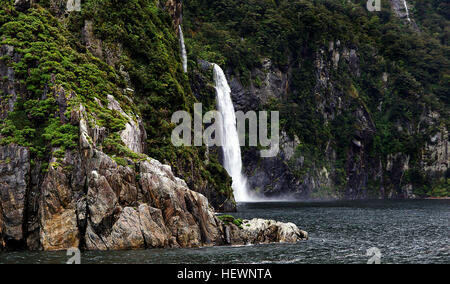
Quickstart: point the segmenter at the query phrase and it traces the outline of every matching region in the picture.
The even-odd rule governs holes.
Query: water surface
[[[243,218],[257,217],[295,223],[310,234],[310,240],[292,244],[280,244],[234,247],[219,247],[192,249],[159,249],[135,251],[95,252],[83,252],[81,263],[174,263],[178,264],[225,263],[367,263],[369,257],[365,255],[368,248],[377,247],[381,252],[381,263],[450,263],[450,200],[377,201],[294,202],[243,203],[238,205],[239,212],[234,215]],[[9,252],[0,254],[0,263],[65,263],[68,258],[65,252]]]

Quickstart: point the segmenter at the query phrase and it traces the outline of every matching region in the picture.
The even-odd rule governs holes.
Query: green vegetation
[[[118,98],[122,96],[118,87],[124,84],[112,68],[88,53],[81,53],[77,51],[75,41],[65,27],[46,10],[37,6],[26,13],[19,13],[12,8],[1,9],[0,26],[1,41],[0,45],[9,45],[14,47],[14,51],[19,54],[20,60],[16,61],[11,58],[3,59],[15,72],[14,76],[27,91],[19,93],[14,110],[1,125],[2,145],[16,143],[20,145],[30,147],[33,161],[38,160],[43,161],[45,166],[53,147],[60,149],[53,153],[61,158],[66,150],[71,150],[77,148],[79,133],[78,126],[68,123],[71,117],[71,110],[78,109],[80,104],[85,105],[87,115],[98,114],[98,123],[113,132],[123,129],[126,121],[121,115],[104,107],[95,102],[94,97],[104,105],[108,103],[106,96],[111,94]],[[56,102],[61,96],[68,104]]]
[[[228,198],[232,197],[231,179],[213,154],[205,164],[206,148],[176,148],[171,144],[170,135],[174,126],[170,122],[172,113],[179,110],[191,111],[196,100],[191,91],[189,79],[183,72],[180,62],[178,40],[172,28],[172,19],[151,0],[134,0],[119,4],[113,0],[93,0],[83,1],[82,13],[71,13],[62,18],[58,8],[50,5],[49,1],[34,1],[35,5],[26,12],[19,12],[14,9],[12,0],[8,0],[0,10],[0,45],[11,45],[20,56],[20,60],[6,57],[0,59],[14,69],[15,77],[26,90],[19,93],[15,108],[1,124],[0,132],[2,144],[16,143],[20,145],[30,147],[33,159],[43,162],[45,168],[51,154],[62,157],[64,152],[77,147],[79,132],[77,122],[70,122],[72,112],[77,112],[83,105],[89,126],[106,127],[106,137],[101,148],[120,165],[128,165],[130,160],[137,161],[146,157],[129,150],[120,139],[119,132],[124,129],[128,119],[117,111],[108,109],[108,95],[112,95],[119,103],[122,109],[132,117],[139,116],[143,119],[148,138],[147,146],[149,156],[171,165],[176,175],[183,177],[191,188],[201,190],[208,188]],[[81,44],[86,40],[96,41],[101,40],[101,46],[95,47],[101,52],[95,52]],[[83,33],[86,21],[93,22],[92,35],[88,29]],[[58,99],[63,95],[68,105],[61,105]],[[128,93],[122,90],[133,87],[134,92]]]
[[[235,225],[241,229],[243,229],[243,220],[238,218],[236,218],[230,215],[222,215],[218,216],[218,219],[225,223],[226,225],[231,224],[231,223]]]
[[[189,79],[183,72],[179,55],[179,43],[172,27],[172,19],[164,12],[156,6],[155,1],[145,0],[139,0],[127,1],[118,5],[115,1],[109,0],[104,1],[90,0],[85,3],[82,10],[82,18],[94,21],[95,35],[102,40],[105,46],[114,46],[120,43],[123,49],[116,64],[116,69],[120,69],[121,64],[128,71],[134,90],[134,97],[138,111],[142,116],[147,134],[148,155],[172,166],[175,174],[185,179],[189,186],[194,189],[209,187],[228,198],[232,196],[231,180],[226,172],[219,163],[217,157],[210,157],[209,163],[205,164],[206,148],[182,147],[174,147],[170,139],[172,130],[175,126],[171,123],[171,116],[175,111],[186,110],[193,114],[193,105],[197,101],[191,91]],[[77,27],[79,19],[75,17],[71,19],[71,26]],[[118,147],[119,153],[123,151],[123,147]]]
[[[201,99],[206,111],[215,108],[215,97],[211,73],[200,68],[199,59],[217,63],[228,70],[246,86],[263,86],[261,78],[252,76],[252,71],[261,67],[262,60],[269,57],[274,67],[289,75],[288,94],[261,107],[267,110],[279,110],[282,130],[290,137],[298,137],[300,145],[295,151],[295,158],[301,156],[306,158],[301,168],[291,160],[287,164],[296,178],[301,181],[311,170],[326,168],[332,175],[337,188],[314,192],[313,196],[341,195],[348,182],[348,163],[351,143],[363,127],[357,116],[357,112],[364,112],[372,133],[364,135],[369,158],[381,157],[384,166],[390,154],[405,153],[410,157],[409,169],[402,182],[414,184],[415,193],[421,196],[445,196],[449,194],[449,176],[428,176],[421,167],[423,147],[440,126],[450,126],[449,104],[450,82],[449,59],[449,3],[437,0],[416,0],[411,11],[422,32],[418,33],[394,16],[387,1],[383,1],[383,10],[377,13],[368,13],[365,7],[366,1],[306,0],[184,0],[184,26],[189,62],[189,75],[183,73],[179,52],[179,45],[170,16],[152,0],[86,0],[80,13],[61,14],[46,0],[38,1],[26,12],[15,11],[12,0],[3,0],[0,12],[0,45],[13,46],[18,58],[3,56],[0,61],[14,70],[14,75],[20,86],[14,110],[0,124],[1,145],[16,143],[30,148],[33,162],[39,161],[45,171],[51,155],[61,159],[67,150],[77,149],[79,132],[76,121],[71,121],[71,116],[83,106],[88,123],[106,128],[106,136],[101,148],[121,166],[146,158],[129,150],[120,139],[119,132],[124,129],[127,119],[117,111],[108,109],[108,95],[114,96],[123,110],[133,118],[142,117],[147,134],[148,155],[172,166],[176,175],[185,179],[190,187],[199,191],[214,190],[226,197],[232,197],[231,179],[220,164],[217,153],[208,153],[205,147],[174,147],[170,140],[172,128],[171,114],[179,110],[192,111],[194,103]],[[342,58],[337,69],[328,66],[330,84],[317,87],[317,59],[322,49],[324,62],[331,61],[328,54],[329,42],[338,42],[343,47],[355,50],[358,55],[357,69]],[[430,109],[439,113],[441,125],[427,125],[420,120]],[[323,105],[325,98],[342,98],[342,107]],[[332,166],[326,154],[329,147],[335,150],[336,158]],[[2,110],[12,96],[0,92]],[[380,180],[370,180],[368,191],[380,186]],[[96,42],[99,46],[86,48],[85,40]],[[87,20],[93,23],[92,35],[86,28]],[[5,76],[0,79],[1,86],[11,79]],[[386,83],[382,78],[383,72],[389,76]],[[133,88],[134,92],[125,92],[125,88]],[[410,126],[412,134],[405,130]]]
[[[311,169],[327,166],[326,149],[331,146],[337,155],[334,165],[334,180],[339,190],[345,190],[348,176],[346,166],[350,144],[362,127],[355,116],[362,109],[370,118],[374,133],[367,137],[370,157],[381,157],[385,165],[389,154],[404,153],[410,156],[410,166],[418,170],[424,178],[411,180],[418,195],[425,196],[444,191],[432,177],[427,177],[421,168],[422,150],[427,140],[436,128],[420,122],[422,115],[431,109],[438,112],[444,125],[450,126],[449,97],[450,89],[449,48],[448,44],[449,26],[448,2],[444,1],[414,1],[412,12],[423,32],[418,33],[395,15],[390,6],[390,1],[382,1],[382,12],[371,13],[366,10],[366,1],[313,0],[309,1],[289,0],[222,0],[212,1],[190,0],[185,2],[184,29],[191,67],[195,67],[195,60],[202,59],[218,63],[233,71],[231,76],[237,76],[243,84],[258,86],[258,78],[252,78],[252,70],[262,67],[260,62],[268,57],[277,68],[290,74],[288,96],[278,101],[273,101],[264,108],[280,110],[281,127],[291,137],[297,136],[302,143],[296,153],[306,158],[304,167],[298,170],[292,162],[291,170],[299,180]],[[322,49],[325,53],[324,60],[332,61],[327,58],[329,43],[339,41],[341,47],[357,50],[359,72],[342,58],[336,70],[328,66],[331,85],[327,89],[317,88],[315,59]],[[342,96],[343,110],[330,110],[336,116],[328,121],[324,119],[323,111],[318,110],[325,97],[331,97]],[[399,126],[412,125],[413,133],[399,130]],[[370,180],[368,186],[379,187],[379,180]],[[388,83],[382,80],[382,73],[388,74]]]

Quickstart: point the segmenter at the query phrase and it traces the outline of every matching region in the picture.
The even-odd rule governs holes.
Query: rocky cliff
[[[281,136],[280,153],[274,158],[260,158],[259,148],[244,147],[244,164],[251,188],[266,196],[286,196],[303,199],[331,199],[444,197],[449,195],[450,174],[449,165],[448,51],[445,4],[418,1],[385,1],[381,12],[368,13],[364,1],[281,1],[261,0],[174,1],[132,0],[119,3],[113,0],[85,0],[80,11],[68,11],[65,0],[33,1],[3,0],[0,17],[0,248],[57,250],[74,246],[99,250],[261,243],[304,239],[308,236],[294,225],[256,219],[237,224],[216,218],[214,211],[235,211],[230,177],[220,164],[220,149],[203,147],[174,147],[169,139],[172,130],[171,115],[178,110],[192,111],[193,103],[202,102],[205,110],[215,109],[215,95],[210,71],[204,61],[216,62],[226,70],[236,110],[276,110],[280,112]],[[177,29],[182,22],[185,32],[190,72],[185,74],[181,66]]]
[[[301,231],[294,225],[261,220],[245,221],[245,227],[240,228],[233,224],[225,224],[216,217],[206,197],[189,189],[184,181],[174,176],[169,166],[149,158],[134,165],[121,166],[89,142],[88,130],[81,120],[80,151],[67,152],[57,165],[53,163],[43,179],[43,183],[33,192],[30,176],[30,156],[26,148],[12,145],[0,148],[3,161],[8,160],[7,165],[2,164],[0,170],[2,181],[1,191],[0,238],[1,248],[11,249],[26,248],[31,249],[60,250],[76,246],[90,250],[113,250],[176,247],[197,247],[201,246],[249,244],[269,242],[294,242],[307,238],[307,233]]]
[[[85,1],[82,13],[66,11],[65,1],[7,1],[0,11],[0,91],[0,115],[1,119],[0,142],[0,249],[62,250],[73,247],[91,250],[107,250],[247,244],[269,242],[294,242],[308,237],[294,225],[261,220],[247,221],[245,227],[222,221],[216,217],[214,207],[219,210],[233,210],[234,206],[229,177],[218,163],[213,153],[207,154],[208,162],[203,161],[205,154],[195,149],[173,149],[165,137],[172,127],[167,121],[173,111],[187,109],[195,100],[180,65],[177,39],[172,25],[179,14],[180,2],[168,3],[159,8],[154,1],[132,1],[125,6],[104,0],[101,8],[96,1]],[[128,13],[128,21],[135,21],[135,26],[126,32],[118,19],[127,20],[123,13]],[[149,155],[159,157],[172,165],[163,164]],[[146,42],[136,41],[136,37],[149,38]],[[176,176],[180,173],[186,180]]]
[[[195,3],[185,5],[185,20],[186,37],[191,37],[190,58],[199,58],[218,62],[223,61],[232,90],[232,96],[236,109],[244,111],[273,110],[280,112],[280,153],[274,158],[261,158],[258,148],[246,147],[243,154],[245,172],[248,177],[250,188],[266,196],[279,196],[302,199],[420,198],[430,196],[449,196],[449,182],[448,128],[449,120],[447,68],[437,62],[449,62],[445,54],[448,49],[444,29],[434,33],[424,32],[432,25],[425,19],[426,15],[440,19],[442,24],[448,23],[445,13],[433,12],[432,4],[419,1],[384,1],[381,12],[368,12],[365,5],[367,1],[350,1],[344,4],[324,0],[299,3],[294,1],[262,2],[258,4],[247,1],[224,4],[222,0],[206,4]],[[442,8],[444,3],[433,3]]]
[[[393,152],[384,157],[371,154],[374,139],[380,130],[373,118],[370,110],[362,101],[355,103],[355,99],[359,100],[357,90],[349,90],[350,96],[335,86],[339,84],[331,74],[342,65],[346,65],[351,76],[355,78],[361,77],[360,56],[357,50],[350,47],[342,47],[339,40],[329,43],[328,50],[320,49],[314,56],[314,84],[313,89],[316,96],[314,106],[324,124],[341,124],[344,113],[352,109],[348,114],[353,121],[344,146],[339,151],[344,151],[342,168],[344,180],[340,182],[337,163],[338,159],[336,137],[327,140],[321,162],[310,160],[315,158],[308,155],[308,151],[301,150],[302,142],[295,133],[290,136],[285,132],[281,132],[280,151],[277,157],[266,159],[259,158],[259,151],[251,148],[244,153],[245,167],[250,186],[268,196],[289,196],[300,199],[333,198],[357,199],[374,198],[418,198],[423,193],[411,178],[411,155],[403,152]],[[423,136],[427,142],[420,145],[418,162],[414,171],[420,171],[427,181],[436,181],[447,178],[450,165],[448,130],[438,114],[425,106],[415,122],[400,120],[395,122],[398,132],[406,136]],[[261,63],[261,69],[252,70],[252,78],[263,83],[259,87],[251,82],[250,87],[243,87],[235,76],[232,82],[234,103],[243,111],[266,108],[271,100],[281,102],[290,96],[289,83],[293,79],[292,70],[281,71],[276,67],[271,66],[270,59],[264,59]],[[385,84],[389,84],[389,73],[381,73],[377,75]],[[378,103],[381,111],[385,102],[381,98]],[[334,190],[340,187],[339,193]]]

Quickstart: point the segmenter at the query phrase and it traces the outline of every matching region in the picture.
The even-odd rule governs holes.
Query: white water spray
[[[242,174],[242,163],[241,152],[236,124],[236,117],[234,107],[231,98],[231,90],[229,86],[225,75],[222,69],[216,64],[214,64],[214,78],[216,87],[218,110],[222,114],[221,140],[224,157],[223,159],[224,167],[233,180],[232,186],[236,201],[240,202],[251,201],[254,199],[249,194],[246,177]]]
[[[409,11],[406,0],[403,0],[404,5],[406,13],[406,14],[407,19],[410,23],[411,21],[409,14]]]
[[[184,72],[187,73],[187,54],[185,45],[183,32],[180,24],[179,26],[179,31],[180,45],[181,53],[183,68]]]

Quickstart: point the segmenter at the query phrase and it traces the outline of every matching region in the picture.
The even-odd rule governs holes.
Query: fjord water
[[[82,252],[81,263],[175,263],[179,264],[220,263],[255,263],[259,264],[282,263],[366,263],[370,257],[365,255],[368,248],[377,247],[381,252],[381,263],[450,263],[450,200],[378,201],[295,202],[242,203],[238,205],[237,217],[248,218],[258,217],[296,223],[300,228],[309,232],[310,240],[292,244],[280,244],[234,247],[216,247],[192,249],[160,249],[133,251]],[[0,263],[65,263],[69,258],[65,252],[10,252],[0,254]]]

